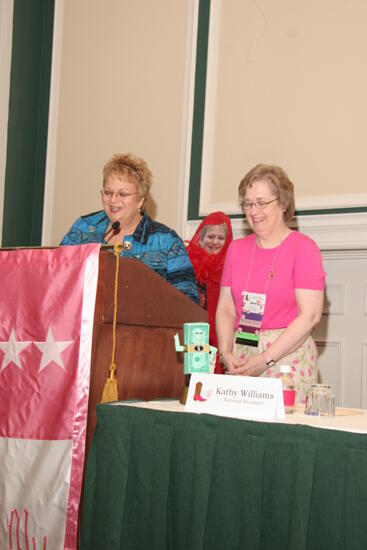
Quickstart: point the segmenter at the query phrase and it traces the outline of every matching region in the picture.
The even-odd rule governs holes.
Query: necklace
[[[282,242],[277,249],[276,253],[274,256],[272,264],[270,268],[269,273],[267,280],[266,288],[265,293],[266,293],[267,288],[270,281],[271,280],[273,280],[275,276],[275,273],[274,268],[279,256],[282,245]]]
[[[259,238],[256,234],[256,242],[261,249],[274,249],[281,245],[285,239],[292,231],[286,226],[280,233],[280,237],[277,239],[271,240],[270,245],[264,246],[262,243],[261,238]]]
[[[275,271],[275,266],[279,257],[282,246],[286,236],[284,236],[280,244],[277,248],[272,261],[266,281],[265,286],[264,293],[266,295],[269,283],[273,280],[276,274]],[[251,254],[249,269],[247,274],[246,289],[248,289],[248,284],[249,280],[252,270],[254,258],[257,242],[255,237],[254,243]]]

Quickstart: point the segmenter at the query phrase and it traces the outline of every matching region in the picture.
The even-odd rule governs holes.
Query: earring
[[[138,213],[141,214],[142,212],[142,210],[140,206],[138,209]]]

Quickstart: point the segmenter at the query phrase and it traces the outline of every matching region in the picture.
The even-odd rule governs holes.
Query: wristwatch
[[[264,354],[264,356],[266,363],[267,367],[271,368],[275,366],[276,365],[276,361],[271,358],[271,356],[268,360],[267,358]]]

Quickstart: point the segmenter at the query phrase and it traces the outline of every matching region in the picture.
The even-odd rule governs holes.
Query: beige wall
[[[201,192],[201,213],[222,209],[229,213],[238,210],[236,189],[242,175],[257,162],[274,162],[283,166],[295,182],[298,208],[367,205],[364,177],[365,131],[367,124],[367,62],[367,2],[334,0],[261,0],[211,0],[212,9],[204,152],[204,165]],[[60,50],[57,69],[59,78],[58,103],[53,115],[55,126],[53,193],[50,220],[50,237],[47,244],[57,244],[77,216],[100,209],[101,172],[104,162],[115,152],[132,152],[145,158],[155,177],[152,193],[155,206],[151,212],[155,218],[187,234],[184,221],[177,225],[178,206],[184,167],[184,146],[189,152],[190,142],[183,143],[185,132],[190,126],[184,89],[188,89],[186,62],[189,11],[199,0],[60,0],[62,15]]]
[[[295,182],[297,198],[315,196],[314,207],[318,205],[317,196],[366,193],[365,174],[367,111],[367,2],[356,0],[346,2],[339,0],[264,0],[260,2],[241,0],[222,0],[219,4],[216,80],[212,85],[216,88],[214,112],[214,138],[212,154],[212,202],[226,202],[236,198],[236,187],[244,173],[258,162],[268,162],[282,165]]]
[[[187,1],[175,0],[63,0],[58,108],[56,125],[55,168],[51,231],[52,244],[57,244],[77,216],[100,209],[101,174],[103,165],[114,152],[132,152],[145,158],[154,176],[152,195],[156,204],[155,217],[170,226],[176,227],[184,82],[185,70],[187,11]]]

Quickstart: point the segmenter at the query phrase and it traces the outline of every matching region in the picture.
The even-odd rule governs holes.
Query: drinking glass
[[[312,384],[307,392],[305,407],[305,414],[315,416],[335,416],[335,396],[333,391],[330,385],[324,384]]]

